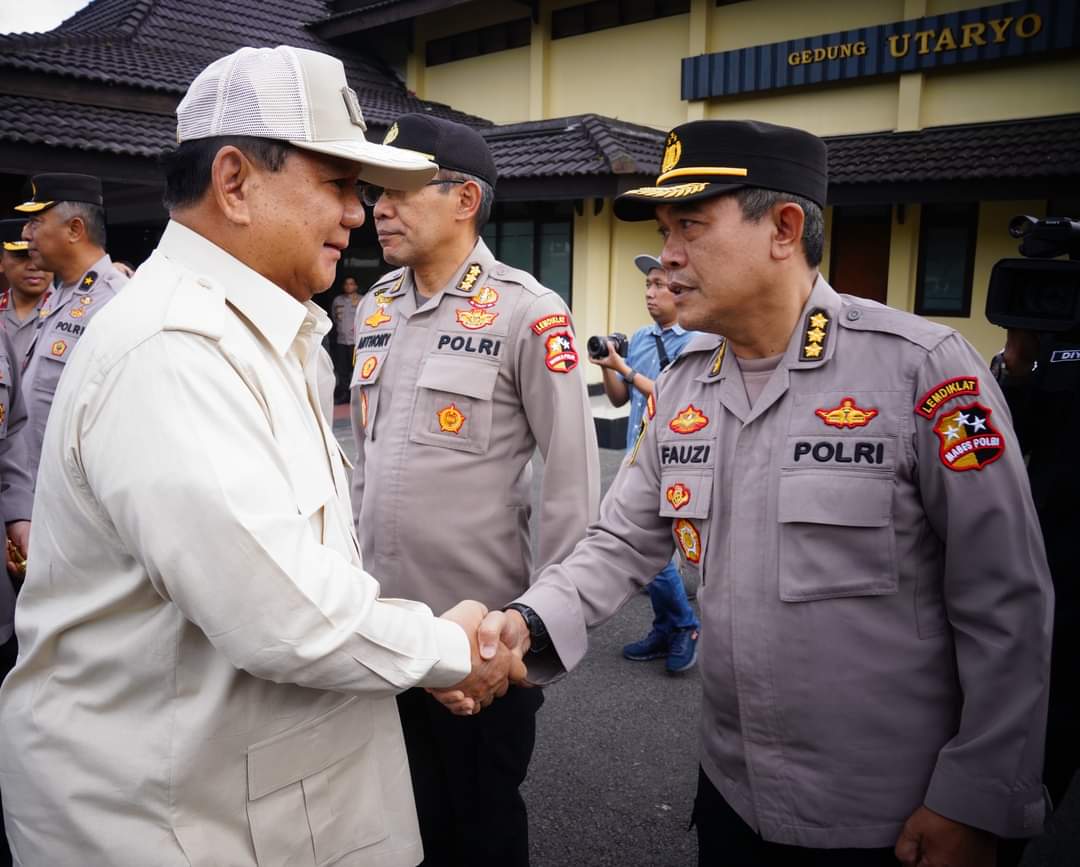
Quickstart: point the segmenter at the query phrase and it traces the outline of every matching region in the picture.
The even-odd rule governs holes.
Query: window
[[[916,292],[915,312],[922,315],[969,317],[971,308],[972,278],[977,227],[978,204],[926,204],[922,207]]]
[[[594,2],[553,11],[551,23],[551,38],[556,39],[579,35],[604,29],[686,13],[690,11],[690,0],[594,0]]]
[[[429,41],[426,45],[426,66],[433,66],[492,53],[513,48],[528,46],[531,40],[531,23],[529,18],[522,18],[512,21]]]
[[[571,306],[571,289],[573,222],[572,208],[569,202],[509,202],[496,204],[493,218],[483,230],[482,237],[497,259],[513,267],[530,272],[543,284],[558,294],[567,305]]]

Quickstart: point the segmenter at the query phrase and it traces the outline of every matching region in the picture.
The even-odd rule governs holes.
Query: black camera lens
[[[595,359],[600,359],[605,358],[608,352],[607,345],[607,338],[603,336],[594,336],[589,337],[587,344],[587,350],[590,356]]]

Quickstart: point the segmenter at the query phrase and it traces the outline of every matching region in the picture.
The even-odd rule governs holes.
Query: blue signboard
[[[693,100],[927,70],[978,62],[988,62],[1080,48],[1080,17],[1076,0],[1020,0],[979,8],[686,58],[682,62],[682,99]]]

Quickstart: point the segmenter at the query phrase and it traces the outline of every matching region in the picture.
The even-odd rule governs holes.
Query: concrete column
[[[421,22],[418,17],[412,21],[412,45],[406,61],[406,87],[420,98],[425,98],[426,37],[423,31]]]
[[[606,334],[609,330],[609,312],[611,308],[611,259],[613,244],[613,215],[610,200],[604,200],[599,214],[594,214],[594,198],[586,198],[583,203],[583,214],[575,214],[572,281],[573,315],[580,353],[585,353],[584,342],[592,334]],[[587,377],[588,382],[600,381],[599,369],[588,364]]]

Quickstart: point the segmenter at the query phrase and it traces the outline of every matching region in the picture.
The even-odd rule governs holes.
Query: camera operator
[[[645,254],[635,257],[635,264],[646,277],[645,290],[646,307],[654,323],[636,331],[627,344],[624,335],[612,335],[607,338],[591,338],[589,342],[589,360],[602,367],[604,391],[614,406],[622,406],[629,400],[631,405],[627,433],[627,449],[632,449],[638,437],[647,403],[653,394],[655,379],[678,355],[696,332],[688,332],[677,325],[674,299],[668,288],[668,278],[658,258]],[[673,563],[669,562],[647,587],[654,612],[653,628],[645,638],[623,647],[623,657],[635,661],[665,658],[667,673],[676,674],[692,668],[696,661],[700,624],[687,598],[683,582]],[[601,350],[606,347],[606,355],[595,351],[598,346]]]
[[[1006,345],[992,364],[1013,417],[1016,434],[1027,463],[1033,499],[1039,518],[1056,597],[1044,777],[1053,804],[1060,805],[1080,764],[1080,699],[1076,686],[1080,679],[1080,579],[1075,548],[1076,516],[1075,498],[1080,490],[1080,456],[1075,447],[1076,430],[1080,430],[1080,260],[1080,223],[1061,219],[1036,220],[1018,217],[1010,223],[1010,234],[1023,240],[1019,251],[1029,259],[1007,259],[995,265],[986,312],[991,322],[1006,328]],[[1072,262],[1047,258],[1069,252]]]

